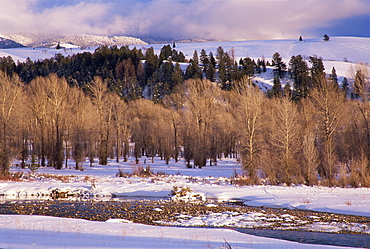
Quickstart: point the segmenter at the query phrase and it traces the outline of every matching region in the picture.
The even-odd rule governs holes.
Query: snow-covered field
[[[224,158],[215,166],[210,166],[200,169],[187,169],[183,161],[176,163],[172,160],[168,166],[157,158],[154,163],[147,159],[142,158],[140,163],[151,167],[154,173],[161,172],[169,175],[146,178],[132,177],[115,177],[119,169],[130,174],[136,166],[131,159],[126,163],[116,163],[112,160],[108,166],[99,166],[89,167],[86,161],[84,171],[75,171],[71,162],[69,167],[58,171],[51,168],[41,168],[34,174],[16,167],[11,168],[12,172],[25,171],[24,181],[15,182],[0,182],[0,201],[31,199],[47,199],[51,191],[58,190],[103,200],[110,199],[112,195],[120,197],[168,198],[174,187],[189,187],[192,191],[207,199],[216,201],[239,200],[250,206],[259,206],[281,208],[311,210],[335,213],[360,215],[370,217],[370,188],[331,188],[319,186],[312,187],[304,186],[237,186],[230,184],[230,177],[236,172],[240,172],[240,165],[234,160]],[[111,220],[103,222],[40,216],[0,215],[0,248],[216,248],[328,248],[322,245],[308,245],[253,236],[226,229],[196,228],[151,226],[131,223],[120,220]],[[264,58],[270,61],[273,54],[278,51],[287,64],[292,55],[318,56],[323,58],[327,74],[334,65],[340,80],[344,77],[351,78],[350,71],[355,62],[370,63],[370,38],[332,37],[328,43],[318,39],[311,39],[301,42],[293,40],[221,42],[207,43],[177,43],[176,49],[191,57],[194,51],[203,49],[216,55],[217,46],[222,46],[226,52],[234,48],[236,57]],[[246,221],[253,222],[261,218],[262,214],[233,214],[221,213],[205,217],[180,217],[177,224],[182,226],[201,225],[227,226],[227,224],[239,224]],[[15,61],[24,61],[28,56],[33,60],[47,58],[61,52],[66,56],[74,53],[86,51],[75,48],[63,50],[47,49],[18,48],[0,50],[0,56],[12,56]],[[322,224],[312,230],[336,232],[342,224]],[[259,75],[254,79],[267,85],[272,83],[271,70],[265,74]],[[369,234],[369,227],[353,224],[353,230]],[[163,44],[144,45],[139,48],[153,46],[158,52]],[[279,217],[284,220],[292,217]]]
[[[88,197],[94,197],[98,200],[108,200],[112,194],[118,197],[168,198],[174,186],[181,187],[189,187],[193,192],[212,200],[222,201],[229,200],[241,200],[249,205],[281,208],[313,210],[344,214],[352,214],[370,217],[370,188],[338,188],[298,186],[237,186],[230,184],[229,180],[235,171],[240,172],[240,166],[235,160],[225,158],[218,162],[217,166],[208,166],[201,169],[188,169],[183,161],[176,163],[172,160],[168,166],[157,157],[153,163],[148,159],[142,158],[140,164],[146,163],[154,173],[161,172],[169,175],[145,178],[133,177],[116,177],[119,168],[123,172],[131,173],[136,167],[132,159],[125,163],[111,161],[108,166],[95,165],[91,168],[85,161],[85,171],[79,171],[69,168],[58,171],[52,168],[40,168],[33,176],[28,169],[23,170],[27,178],[22,182],[0,182],[0,193],[2,200],[48,199],[47,195],[54,189],[82,194]],[[327,247],[301,244],[273,239],[268,239],[240,233],[226,229],[165,227],[158,227],[110,220],[106,222],[99,222],[50,217],[0,215],[0,248],[171,248],[175,246],[179,248],[223,248],[227,248],[228,243],[234,248],[322,248]],[[202,226],[252,227],[265,218],[262,213],[239,214],[217,213],[201,217],[180,217],[174,225],[189,226]],[[342,229],[343,224],[327,224],[319,223],[309,230],[317,231],[336,232]],[[367,225],[347,224],[354,231],[370,234],[370,229]],[[65,176],[57,179],[46,177],[51,174]],[[13,167],[11,172],[19,172],[21,168]],[[275,218],[296,219],[285,215]]]
[[[319,245],[311,245],[253,236],[226,229],[188,228],[150,226],[146,225],[120,222],[119,220],[112,220],[105,222],[100,222],[72,219],[50,217],[32,216],[22,216],[0,215],[0,247],[3,248],[144,248],[159,248],[163,249],[182,248],[231,248],[235,249],[242,248],[283,249],[290,249],[345,248],[349,247],[335,247]]]
[[[124,172],[131,173],[136,166],[133,160],[119,163],[111,161],[108,166],[96,165],[90,168],[85,161],[85,171],[74,171],[72,161],[70,165],[73,169],[67,168],[58,171],[53,168],[40,168],[35,176],[30,176],[31,180],[27,180],[19,182],[0,182],[0,195],[4,195],[8,199],[37,199],[45,193],[49,193],[54,189],[65,190],[76,193],[81,193],[98,198],[105,199],[113,194],[118,197],[127,197],[168,198],[174,186],[183,187],[190,187],[194,193],[200,193],[208,199],[220,201],[235,200],[243,200],[247,205],[310,210],[346,214],[352,214],[370,217],[370,188],[331,188],[320,186],[311,187],[305,186],[237,186],[230,184],[229,178],[236,172],[241,173],[240,165],[233,159],[224,159],[219,161],[217,166],[208,166],[201,169],[188,169],[183,161],[176,163],[172,159],[168,165],[156,158],[152,164],[150,159],[141,158],[141,164],[149,165],[153,173],[162,172],[171,175],[165,176],[154,176],[149,178],[129,177],[115,177],[119,169]],[[45,177],[51,174],[71,176],[60,180]],[[11,171],[16,172],[22,169],[13,167]],[[26,168],[24,171],[29,172]]]

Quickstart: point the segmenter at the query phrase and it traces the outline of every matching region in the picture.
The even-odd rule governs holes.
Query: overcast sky
[[[370,0],[87,0],[83,1],[71,0],[0,0],[0,34],[27,32],[27,33],[70,34],[127,35],[138,37],[145,37],[169,39],[199,38],[204,39],[230,40],[253,39],[271,39],[296,38],[301,35],[305,38],[320,37],[326,33],[330,36],[365,36],[370,37]]]

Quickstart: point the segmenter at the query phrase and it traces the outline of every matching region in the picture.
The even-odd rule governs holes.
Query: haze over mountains
[[[0,35],[0,48],[14,48],[23,46],[30,47],[44,47],[49,48],[55,46],[59,43],[68,47],[90,47],[106,45],[110,46],[117,45],[115,46],[130,45],[143,45],[147,43],[141,39],[127,36],[114,36],[92,35],[70,35],[70,36],[51,34],[33,34],[20,33],[16,34]]]
[[[16,33],[14,34],[0,34],[0,49],[8,48],[29,47],[34,47],[49,48],[56,47],[57,44],[61,44],[61,46],[66,48],[75,47],[85,48],[88,47],[96,47],[104,45],[110,46],[139,45],[143,45],[159,43],[172,43],[172,40],[168,40],[160,38],[147,37],[143,38],[139,38],[128,36],[116,35],[118,36],[92,35],[88,35],[84,34],[80,35],[68,35],[46,34],[17,33]],[[207,42],[211,40],[189,38],[188,39],[176,40],[176,42],[186,43],[203,42]]]

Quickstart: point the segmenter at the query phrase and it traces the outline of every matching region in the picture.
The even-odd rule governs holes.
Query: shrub
[[[0,174],[0,181],[20,181],[23,177],[23,172],[18,172],[13,174],[9,174],[5,176],[4,176]]]
[[[148,177],[153,175],[153,174],[152,170],[151,170],[149,165],[147,165],[144,169],[144,166],[140,165],[136,165],[132,166],[132,174],[140,177]]]
[[[182,197],[186,196],[190,193],[193,192],[190,187],[183,187],[173,186],[173,190],[171,190],[171,195],[173,196]]]
[[[131,165],[132,169],[132,173],[128,173],[123,171],[122,169],[118,169],[118,173],[115,175],[118,177],[129,177],[133,176],[144,177],[149,177],[154,175],[154,174],[149,165],[148,165],[145,167],[141,165]]]

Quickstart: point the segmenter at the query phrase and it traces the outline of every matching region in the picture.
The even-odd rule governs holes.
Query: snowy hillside
[[[200,55],[201,49],[205,49],[207,53],[212,52],[215,56],[218,47],[222,46],[228,53],[233,47],[237,62],[241,58],[250,57],[256,59],[264,57],[267,60],[271,61],[272,56],[275,52],[279,52],[287,66],[292,55],[301,55],[305,58],[315,55],[324,59],[324,65],[327,73],[330,73],[332,68],[335,67],[340,82],[343,77],[351,78],[350,71],[351,67],[356,63],[361,63],[370,64],[370,38],[344,37],[332,37],[327,43],[320,38],[316,39],[308,39],[301,42],[297,40],[267,40],[245,41],[212,42],[192,43],[176,43],[176,50],[181,51],[190,59],[196,49]],[[120,37],[92,36],[79,36],[61,37],[52,41],[48,35],[40,36],[35,36],[13,35],[11,38],[21,44],[28,46],[34,46],[42,41],[49,39],[48,46],[55,46],[59,42],[69,48],[66,44],[72,44],[81,47],[93,47],[90,49],[78,49],[63,51],[52,48],[28,48],[0,49],[0,57],[7,56],[12,56],[15,61],[25,61],[28,56],[32,60],[54,57],[56,53],[65,53],[62,55],[67,55],[87,51],[93,52],[97,48],[90,44],[100,45],[104,44],[108,45],[131,44],[130,48],[136,47],[143,49],[153,47],[158,54],[164,44],[146,44],[137,38],[118,36]],[[269,85],[272,80],[269,70],[266,75],[256,75],[259,81]]]
[[[137,45],[146,44],[145,42],[137,38],[125,36],[114,36],[112,37],[96,35],[84,35],[64,36],[49,34],[41,34],[37,35],[31,34],[9,34],[7,35],[0,35],[0,36],[18,43],[28,47],[44,47],[48,48],[54,46],[59,43],[65,44],[69,44],[74,45],[80,47],[89,47],[105,45],[111,46],[115,45],[119,46],[126,45]]]
[[[192,58],[194,51],[197,50],[198,56],[203,48],[208,54],[211,52],[216,55],[218,46],[222,46],[225,51],[230,53],[233,48],[236,61],[241,58],[250,57],[255,60],[264,58],[271,63],[272,55],[276,52],[278,52],[288,67],[291,56],[301,55],[304,59],[308,60],[310,56],[316,56],[322,58],[327,75],[331,73],[334,66],[340,84],[345,76],[350,84],[353,79],[354,69],[357,63],[363,63],[369,67],[370,61],[370,38],[346,37],[333,37],[328,41],[324,41],[320,38],[300,41],[296,40],[269,40],[239,41],[184,43],[176,43],[176,50],[183,52],[188,59]],[[158,55],[162,47],[168,44],[147,44],[141,40],[132,37],[118,36],[113,37],[88,35],[61,37],[57,38],[50,35],[35,36],[37,35],[17,35],[7,36],[25,46],[43,46],[34,48],[28,47],[8,49],[0,49],[0,57],[6,56],[11,56],[14,61],[25,61],[28,57],[32,60],[40,60],[53,57],[60,53],[66,56],[87,51],[93,53],[97,46],[106,45],[125,45],[130,44],[130,48],[137,47],[144,50],[148,48],[153,47]],[[263,91],[272,87],[274,75],[271,67],[267,67],[267,72],[254,75],[253,80]],[[291,77],[286,77],[280,81],[283,86],[287,83],[293,84]],[[61,50],[55,49],[58,42],[65,49]],[[183,71],[188,64],[184,63]]]
[[[351,72],[357,63],[363,63],[370,66],[370,38],[348,37],[333,37],[328,41],[324,41],[320,38],[314,39],[309,39],[301,41],[295,40],[266,40],[244,41],[211,42],[205,43],[176,43],[176,49],[183,52],[188,58],[192,57],[195,49],[200,54],[201,49],[205,49],[207,53],[212,52],[215,56],[218,47],[222,46],[225,52],[230,52],[233,48],[235,55],[236,62],[241,58],[249,57],[256,60],[263,58],[271,62],[272,56],[275,52],[278,52],[288,67],[291,56],[301,55],[303,58],[308,60],[310,56],[322,57],[327,74],[330,74],[333,67],[335,67],[338,78],[338,82],[342,82],[344,77],[350,80],[354,77]],[[266,73],[256,74],[253,80],[263,89],[268,88],[273,85],[273,79],[272,68],[268,68]],[[153,47],[158,54],[164,44],[154,44]],[[281,82],[283,86],[290,79],[285,79]]]
[[[328,41],[323,41],[321,38],[304,40],[301,42],[297,40],[266,40],[244,41],[211,42],[207,43],[177,43],[176,48],[189,56],[193,55],[194,50],[199,50],[204,49],[208,52],[212,51],[215,56],[217,47],[222,46],[225,51],[230,51],[233,47],[237,58],[243,57],[260,58],[264,57],[268,60],[271,60],[273,53],[278,51],[287,64],[292,55],[302,55],[302,57],[306,57],[316,55],[326,61],[344,61],[357,63],[359,62],[370,63],[370,38],[348,37],[333,37]],[[157,44],[152,46],[159,51],[159,50],[163,45]]]
[[[9,48],[13,48],[22,47],[24,46],[20,44],[8,39],[4,38],[1,38],[0,36],[0,49]]]

